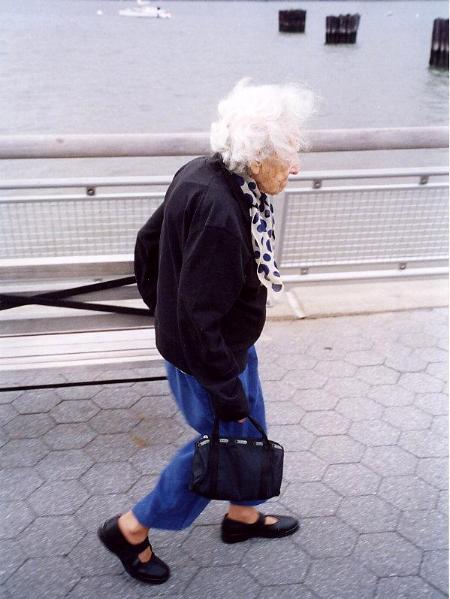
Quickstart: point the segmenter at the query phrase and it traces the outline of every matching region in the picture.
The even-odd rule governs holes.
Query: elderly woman
[[[138,287],[145,282],[153,286],[157,299],[155,313],[156,345],[165,360],[168,381],[176,402],[188,423],[200,434],[210,434],[215,416],[220,418],[221,435],[254,437],[258,434],[246,416],[251,415],[266,429],[264,406],[254,345],[265,324],[267,299],[283,292],[283,285],[274,256],[275,241],[273,207],[267,195],[279,194],[286,186],[289,174],[299,173],[298,152],[306,147],[302,135],[302,123],[312,113],[313,93],[293,84],[253,86],[243,79],[218,106],[219,118],[211,127],[211,145],[215,155],[192,159],[176,173],[163,202],[139,233],[136,248],[149,266],[150,273],[136,272]],[[99,538],[106,547],[118,556],[129,575],[144,582],[156,584],[166,581],[170,573],[169,567],[155,555],[148,539],[149,528],[179,530],[191,525],[208,503],[208,499],[189,490],[194,448],[192,441],[182,447],[163,471],[154,489],[127,512],[110,518],[98,530]],[[226,543],[242,542],[252,537],[276,538],[291,535],[299,529],[298,521],[294,517],[259,512],[256,507],[261,501],[231,502],[221,524],[221,540]]]

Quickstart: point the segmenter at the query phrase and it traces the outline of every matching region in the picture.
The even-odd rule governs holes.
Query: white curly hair
[[[229,170],[243,174],[251,162],[257,160],[262,160],[274,154],[288,160],[297,152],[309,150],[310,146],[302,130],[303,124],[315,111],[316,95],[304,85],[293,83],[268,85],[249,85],[250,78],[244,78],[239,81],[228,95],[218,103],[218,120],[211,124],[210,137],[211,150],[221,154],[223,161]]]

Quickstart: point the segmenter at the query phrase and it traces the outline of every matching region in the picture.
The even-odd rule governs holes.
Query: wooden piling
[[[353,15],[347,14],[346,15],[332,16],[326,16],[326,35],[325,44],[354,43],[356,42],[357,32],[360,20],[360,14],[355,14]]]
[[[449,19],[438,18],[433,21],[433,27],[431,49],[429,62],[429,66],[449,70]]]
[[[305,30],[306,11],[297,9],[291,9],[287,10],[279,10],[279,32],[304,32]]]

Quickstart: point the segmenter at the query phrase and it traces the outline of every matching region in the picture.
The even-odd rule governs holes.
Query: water
[[[173,19],[163,20],[119,17],[118,10],[131,5],[126,1],[95,0],[2,0],[0,7],[0,36],[2,43],[0,66],[0,134],[142,133],[147,132],[206,131],[215,116],[216,104],[240,77],[251,76],[256,83],[294,81],[307,83],[321,97],[317,113],[308,125],[314,129],[448,125],[448,73],[428,69],[433,18],[448,18],[448,4],[442,1],[392,2],[157,2],[172,12]],[[0,162],[0,177],[169,174],[186,158],[134,159],[9,161]],[[303,156],[303,169],[391,166],[414,166],[442,164],[447,161],[447,150],[313,154]],[[325,46],[325,15],[358,12],[361,18],[356,45]],[[278,34],[278,9],[301,7],[307,10],[305,34]]]

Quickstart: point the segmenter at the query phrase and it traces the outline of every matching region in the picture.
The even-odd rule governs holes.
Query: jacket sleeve
[[[202,230],[190,233],[185,245],[179,285],[178,312],[178,323],[184,356],[193,375],[209,392],[216,413],[222,420],[237,420],[248,416],[249,412],[248,402],[241,382],[238,377],[239,368],[221,333],[221,320],[229,311],[239,296],[244,280],[244,259],[241,239],[224,228],[206,225]]]
[[[137,235],[134,252],[134,271],[138,290],[141,296],[148,307],[151,315],[154,315],[157,297],[156,297],[158,273],[159,243],[164,212],[164,203],[162,203],[151,216],[140,230]]]

